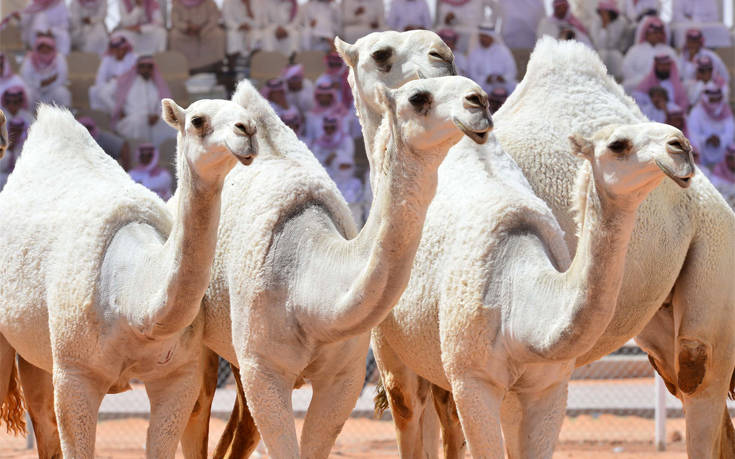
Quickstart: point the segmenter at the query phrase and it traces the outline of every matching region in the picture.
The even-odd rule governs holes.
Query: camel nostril
[[[244,123],[237,123],[236,122],[235,127],[238,132],[239,133],[247,135],[247,129]]]

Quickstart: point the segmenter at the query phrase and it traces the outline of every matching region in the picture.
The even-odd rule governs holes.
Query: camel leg
[[[282,459],[299,457],[299,449],[294,421],[291,394],[296,377],[290,377],[272,368],[266,363],[241,360],[240,371],[243,388],[250,410],[265,444],[270,457]]]
[[[237,387],[235,404],[230,417],[223,433],[217,445],[213,458],[218,459],[224,458],[228,459],[249,457],[253,452],[257,446],[260,439],[260,435],[247,405],[238,368],[231,364],[232,373]]]
[[[211,407],[217,383],[219,356],[215,353],[208,349],[204,349],[204,366],[202,374],[202,383],[198,398],[195,403],[194,408],[181,438],[182,450],[185,458],[190,459],[198,458],[207,459],[208,447],[209,424],[211,411]]]
[[[31,364],[19,356],[18,361],[19,373],[28,411],[33,425],[39,459],[61,459],[61,444],[54,409],[53,385],[51,374]]]
[[[350,415],[362,390],[362,386],[365,376],[365,366],[363,360],[357,359],[348,368],[326,380],[312,380],[313,394],[305,419],[301,436],[301,451],[302,457],[313,458],[327,458],[344,424]]]
[[[509,459],[520,459],[551,458],[555,447],[564,418],[567,398],[567,382],[562,382],[554,385],[541,392],[523,393],[517,394],[517,400],[520,411],[519,416],[515,417],[513,424],[506,429],[505,417],[503,421],[504,433],[509,432],[512,438],[507,438],[507,450]]]
[[[198,363],[194,365],[187,364],[175,370],[162,378],[150,381],[145,381],[145,386],[151,405],[150,424],[147,432],[146,453],[147,458],[173,458],[177,447],[200,392],[202,379],[203,366]]]
[[[435,458],[439,450],[427,451],[424,445],[424,429],[421,422],[430,388],[430,383],[419,376],[405,365],[401,361],[388,344],[377,335],[373,334],[374,343],[373,350],[380,371],[381,379],[390,408],[396,430],[397,441],[401,459]],[[430,443],[436,445],[436,439]]]
[[[4,423],[7,430],[17,435],[23,435],[26,431],[23,402],[23,398],[19,384],[15,358],[16,354],[15,350],[9,343],[4,336],[0,335],[0,426]]]
[[[63,457],[78,459],[92,459],[94,454],[98,409],[109,385],[91,375],[81,368],[55,367],[53,375],[54,410],[57,419]]]
[[[487,381],[469,374],[456,377],[450,376],[452,391],[459,416],[471,455],[475,457],[504,459],[503,442],[500,423],[500,412],[505,390]]]
[[[433,385],[431,387],[435,410],[441,425],[442,439],[444,455],[445,459],[459,459],[465,457],[465,452],[466,444],[457,412],[455,403],[451,392],[445,390],[437,386]],[[426,412],[432,411],[429,407]]]

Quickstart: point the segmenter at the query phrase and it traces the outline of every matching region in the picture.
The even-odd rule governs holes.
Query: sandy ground
[[[677,418],[667,420],[668,443],[666,452],[656,452],[653,444],[654,420],[630,416],[603,415],[594,417],[586,415],[565,419],[559,443],[554,458],[634,459],[653,458],[669,459],[686,457],[684,444],[682,440],[684,433],[684,420]],[[392,422],[352,417],[346,424],[330,457],[375,458],[398,458],[397,449],[394,438]],[[148,422],[143,419],[125,419],[100,422],[98,426],[96,458],[140,458],[144,456],[145,431]],[[26,459],[37,457],[35,451],[25,449],[25,439],[10,436],[2,432],[0,436],[0,457]],[[225,421],[213,418],[210,425],[210,452],[224,427]],[[297,420],[297,429],[301,427],[301,420]],[[179,450],[177,458],[182,457]]]

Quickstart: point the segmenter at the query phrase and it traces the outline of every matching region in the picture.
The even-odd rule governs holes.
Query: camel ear
[[[356,65],[358,57],[358,51],[355,46],[345,42],[336,36],[334,40],[334,44],[337,51],[342,58],[349,67],[353,67]]]
[[[593,142],[579,134],[573,134],[569,136],[569,140],[572,148],[572,152],[577,155],[581,156],[589,160],[592,159],[594,152],[594,146]]]
[[[162,118],[165,122],[178,131],[183,132],[185,124],[185,113],[184,109],[177,105],[172,99],[167,98],[162,100]]]
[[[390,113],[395,111],[395,100],[389,89],[384,85],[379,82],[376,86],[376,97],[378,104],[382,108],[384,112],[386,111]]]

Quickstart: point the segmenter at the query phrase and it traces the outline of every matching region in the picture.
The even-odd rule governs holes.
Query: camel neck
[[[202,298],[210,281],[210,273],[215,251],[220,212],[222,180],[204,182],[180,150],[177,154],[177,175],[179,183],[176,193],[176,210],[172,230],[168,239],[164,245],[162,258],[168,261],[160,264],[168,270],[160,276],[164,279],[165,299],[154,315],[149,336],[166,336],[176,333],[191,324],[199,312]]]

